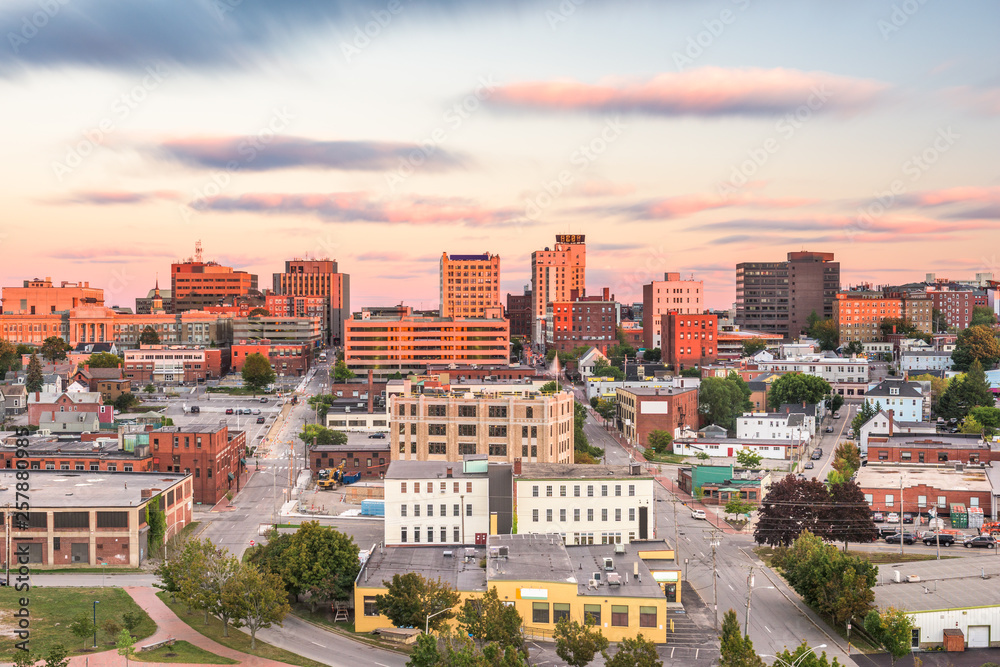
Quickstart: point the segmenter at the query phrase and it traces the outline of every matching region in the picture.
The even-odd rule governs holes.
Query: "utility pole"
[[[718,607],[717,584],[718,580],[716,552],[720,542],[718,535],[719,529],[714,527],[711,531],[710,545],[712,549],[713,579],[713,603],[715,630],[718,631]]]
[[[903,498],[903,477],[900,473],[900,499],[899,522],[900,546],[900,556],[902,557],[904,553],[904,548],[903,517],[903,511],[904,507]]]
[[[10,586],[9,572],[10,572],[11,542],[11,534],[13,527],[13,523],[11,519],[10,508],[10,503],[6,503],[4,518],[5,540],[5,569],[6,567],[5,579],[6,583]]]
[[[675,563],[679,565],[679,541],[677,517],[677,499],[675,498],[673,503],[674,522],[675,534],[674,557]],[[655,518],[654,520],[654,527],[655,525]]]
[[[744,634],[745,638],[749,636],[749,621],[751,605],[752,594],[754,586],[754,577],[753,566],[750,566],[750,571],[747,579],[748,587],[748,595],[745,618]]]

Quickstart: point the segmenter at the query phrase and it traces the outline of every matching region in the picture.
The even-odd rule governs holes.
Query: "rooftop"
[[[545,463],[522,463],[522,474],[514,476],[519,479],[548,479],[623,478],[651,478],[649,474],[631,475],[629,465],[597,465]]]
[[[755,446],[759,445],[778,446],[785,446],[794,447],[799,445],[798,441],[794,439],[766,439],[744,438],[712,437],[678,437],[673,441],[689,444],[697,443],[714,444],[730,444],[734,445],[745,444]]]
[[[381,451],[388,452],[390,447],[388,436],[384,439],[373,439],[367,442],[354,444],[338,445],[320,445],[310,448],[310,452],[325,452],[336,453],[340,452],[345,453],[359,451]]]
[[[486,466],[482,466],[483,471],[466,473],[462,461],[457,462],[435,461],[410,461],[398,460],[392,461],[385,475],[385,479],[399,479],[403,480],[416,479],[443,479],[447,477],[447,469],[452,469],[452,478],[487,479]],[[506,465],[504,464],[488,464],[492,465]]]
[[[872,462],[858,470],[855,481],[861,489],[878,488],[899,488],[901,477],[903,486],[910,487],[924,485],[930,488],[953,491],[992,493],[992,487],[983,468],[966,468],[960,472],[952,468],[925,467],[905,465],[880,465]]]
[[[892,436],[882,435],[874,435],[869,438],[869,447],[877,447],[881,445],[893,447],[943,449],[968,449],[972,448],[991,449],[997,447],[996,443],[990,443],[983,440],[980,434],[950,434],[896,433]],[[922,426],[934,427],[929,423],[916,423]],[[895,422],[897,426],[905,427],[906,423]]]
[[[186,474],[151,472],[85,472],[31,470],[29,479],[31,504],[32,509],[48,508],[123,507],[138,507],[143,501],[141,494],[143,489],[158,489],[165,491],[191,475]],[[0,470],[0,505],[15,502],[15,470]]]
[[[888,378],[866,391],[866,398],[877,397],[923,398],[923,394],[918,389],[920,383],[905,381],[901,378]],[[894,389],[897,393],[889,393]]]
[[[975,558],[955,558],[898,564],[886,564],[878,566],[880,584],[875,587],[875,604],[879,606],[892,606],[914,612],[998,606],[1000,599],[1000,564],[991,559]],[[911,583],[894,583],[894,570],[899,570],[903,582],[910,575],[920,576],[920,582]]]
[[[686,388],[677,388],[672,386],[662,387],[630,387],[626,386],[621,388],[622,391],[638,396],[666,396],[677,395],[692,391],[696,392],[697,388],[692,387]]]
[[[431,579],[439,578],[459,591],[485,591],[487,586],[486,570],[479,566],[480,560],[486,558],[486,549],[482,547],[470,547],[440,545],[436,546],[416,546],[375,548],[360,572],[356,584],[360,586],[382,587],[382,582],[390,580],[397,574],[401,575],[413,572]],[[466,553],[472,557],[466,558]]]

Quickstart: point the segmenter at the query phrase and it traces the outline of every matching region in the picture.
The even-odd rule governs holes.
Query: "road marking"
[[[766,630],[770,633],[772,632],[766,625],[764,626]]]
[[[736,591],[735,590],[731,584],[727,584],[732,591]]]
[[[316,645],[323,647],[324,645],[320,643],[313,641],[310,642]]]

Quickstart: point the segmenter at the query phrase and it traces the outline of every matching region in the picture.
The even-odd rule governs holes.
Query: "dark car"
[[[896,533],[885,538],[886,543],[893,544],[898,544],[901,539],[904,545],[912,545],[917,539],[913,533]]]
[[[941,546],[950,547],[955,543],[955,539],[954,535],[948,534],[935,534],[931,535],[925,535],[922,541],[926,546],[936,546],[939,542]]]
[[[227,408],[225,414],[229,415],[234,414],[234,410],[231,408]]]
[[[992,549],[996,547],[996,538],[988,535],[979,535],[965,540],[964,545],[967,548],[975,547]]]
[[[190,412],[193,413],[200,413],[200,407],[198,406],[191,406],[190,408]]]
[[[257,418],[256,423],[260,424],[264,424],[266,420],[265,421],[265,417],[262,416]]]
[[[880,538],[885,538],[893,536],[897,534],[897,529],[893,526],[881,526],[877,528],[878,536]]]
[[[386,438],[386,434],[382,432],[377,432],[379,433],[375,433],[369,434],[368,438],[371,439],[384,439]]]
[[[260,403],[266,403],[270,400],[266,397],[261,397],[260,399]]]
[[[805,463],[804,466],[805,469],[813,469],[814,467],[814,463],[810,460]]]
[[[822,449],[818,448],[812,452],[811,457],[813,460],[817,460],[821,458],[822,458],[823,453]]]
[[[905,524],[914,524],[914,518],[912,513],[903,513],[902,518],[902,522]]]

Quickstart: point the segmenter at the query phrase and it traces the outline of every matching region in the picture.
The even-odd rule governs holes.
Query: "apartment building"
[[[38,315],[68,312],[72,309],[84,306],[104,307],[104,289],[90,287],[88,282],[79,282],[75,283],[63,281],[57,286],[53,285],[51,277],[40,279],[24,280],[22,287],[4,287],[2,291],[2,313],[6,315]]]
[[[322,469],[336,469],[342,466],[345,475],[360,474],[362,479],[380,479],[384,477],[391,462],[388,440],[375,439],[366,443],[341,445],[319,445],[309,448],[309,465],[314,477]]]
[[[259,289],[257,275],[222,265],[212,261],[206,262],[201,261],[199,246],[197,256],[184,261],[171,264],[171,293],[174,312],[179,313],[190,310],[200,310],[207,306],[221,305],[225,299],[246,295]]]
[[[531,340],[538,348],[546,340],[544,329],[548,303],[569,301],[573,290],[583,294],[586,288],[586,254],[585,235],[569,234],[558,234],[553,248],[548,247],[532,253],[532,286],[531,290],[532,306]]]
[[[249,317],[247,318],[234,318],[233,323],[233,335],[232,340],[247,343],[267,340],[270,344],[305,345],[314,348],[320,347],[323,339],[320,317]]]
[[[254,341],[235,341],[231,347],[231,367],[234,372],[241,372],[248,356],[252,354],[260,354],[267,358],[278,377],[301,377],[307,372],[312,364],[313,356],[313,346],[309,343],[277,343],[265,339]]]
[[[905,422],[920,422],[929,417],[930,409],[930,398],[923,395],[920,383],[907,381],[902,378],[895,377],[886,379],[868,390],[865,396],[865,402],[877,412],[883,410],[892,410],[897,420]]]
[[[655,430],[664,430],[676,437],[684,429],[696,429],[698,425],[698,388],[666,388],[617,387],[616,392],[617,413],[616,418],[616,426],[629,442],[647,446],[649,433]]]
[[[0,467],[7,469],[15,468],[18,460],[26,460],[30,470],[56,470],[82,472],[147,472],[152,470],[152,457],[150,453],[148,433],[130,434],[127,447],[124,441],[120,442],[113,432],[107,437],[100,437],[92,441],[62,441],[54,439],[34,441],[23,448],[27,456],[17,457],[17,448],[7,447],[0,449]]]
[[[523,295],[507,293],[506,316],[510,325],[510,337],[530,338],[531,332],[532,308],[532,294],[530,286],[526,286]]]
[[[986,291],[965,285],[944,281],[940,281],[926,287],[927,296],[932,300],[934,308],[940,311],[947,325],[961,330],[967,328],[971,322],[972,315],[975,307],[989,305]]]
[[[806,415],[802,413],[794,413],[780,412],[778,413],[750,413],[742,415],[736,418],[736,433],[738,439],[751,440],[781,440],[796,443],[801,442],[806,443],[811,440],[813,429],[806,421]]]
[[[242,431],[230,431],[226,426],[214,421],[210,423],[165,427],[151,431],[149,435],[154,471],[174,472],[192,476],[194,503],[214,505],[231,489],[235,494],[239,489],[239,474],[246,465],[246,433]]]
[[[654,281],[643,286],[642,321],[644,348],[664,348],[664,343],[661,338],[662,317],[670,312],[686,315],[698,315],[704,312],[704,282],[700,280],[682,280],[680,272],[665,272],[663,281]]]
[[[223,350],[216,348],[205,348],[167,345],[143,345],[138,349],[126,350],[124,356],[124,376],[139,386],[149,383],[177,383],[200,382],[211,379],[218,379],[228,368],[228,363],[224,369]]]
[[[871,344],[885,339],[881,329],[882,322],[887,319],[902,319],[910,321],[919,330],[925,333],[931,333],[932,303],[924,294],[916,294],[860,289],[837,293],[834,305],[834,321],[837,323],[841,345],[854,341]]]
[[[104,405],[100,393],[96,392],[51,393],[39,392],[28,392],[28,424],[42,428],[49,428],[48,423],[62,421],[59,417],[73,417],[87,414],[95,416],[101,424],[112,424],[114,420],[114,408],[110,405]]]
[[[566,544],[624,544],[652,538],[655,531],[655,516],[654,485],[652,476],[642,472],[639,465],[587,465],[524,463],[514,460],[514,503],[519,533],[559,533]]]
[[[549,463],[568,463],[573,461],[574,400],[571,393],[563,391],[544,394],[523,385],[509,384],[478,392],[445,390],[415,394],[409,380],[403,380],[403,393],[389,395],[391,453],[393,460],[428,461],[460,461],[467,455],[487,455],[490,461],[512,463],[516,457],[526,462]]]
[[[608,288],[603,288],[601,295],[586,296],[576,290],[572,290],[567,301],[555,301],[547,305],[545,328],[546,340],[546,348],[554,348],[561,352],[568,352],[580,346],[594,347],[603,352],[617,343],[617,328],[620,321],[620,306]]]
[[[485,318],[488,310],[501,306],[499,295],[500,265],[500,257],[489,253],[466,255],[449,255],[445,251],[440,258],[439,292],[440,296],[440,317]]]
[[[329,259],[309,260],[296,258],[285,262],[285,272],[273,274],[273,294],[268,297],[269,312],[274,316],[285,317],[293,316],[302,317],[316,316],[321,319],[325,343],[340,346],[344,338],[344,324],[351,317],[350,302],[350,275],[339,271],[338,262]]]
[[[664,363],[673,365],[676,370],[713,363],[718,359],[717,336],[717,316],[713,314],[686,314],[669,312],[662,315],[660,327],[661,358]]]
[[[861,357],[840,358],[817,355],[812,355],[791,359],[760,360],[757,365],[760,372],[781,373],[797,372],[820,377],[828,382],[834,392],[846,396],[863,396],[867,388],[868,378],[868,359]]]

